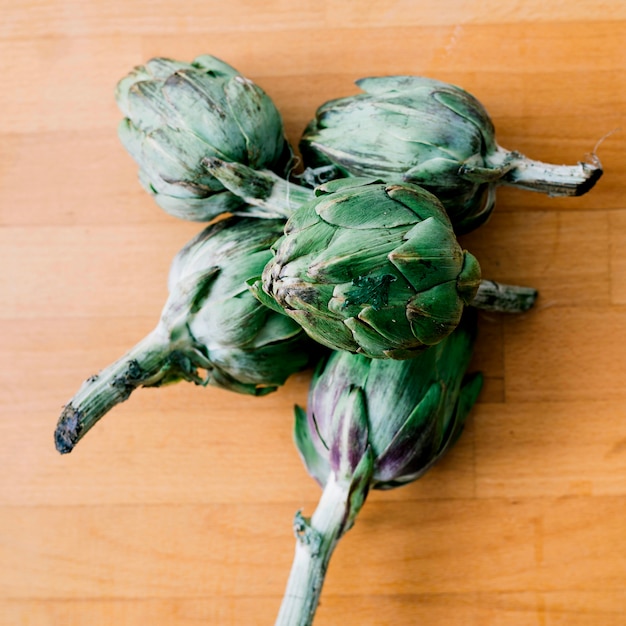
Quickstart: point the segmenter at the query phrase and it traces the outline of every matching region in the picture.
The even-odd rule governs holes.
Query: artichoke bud
[[[372,359],[342,351],[334,351],[318,364],[311,383],[306,411],[297,408],[294,436],[297,447],[309,473],[324,487],[332,475],[336,481],[344,480],[350,472],[363,474],[363,459],[368,458],[370,487],[381,489],[393,488],[419,478],[444,454],[460,435],[467,416],[481,389],[483,377],[479,374],[467,375],[476,334],[476,312],[470,309],[464,315],[462,321],[448,337],[409,360],[390,360]]]
[[[69,452],[80,438],[107,412],[141,386],[157,386],[182,380],[254,395],[263,395],[276,389],[293,373],[306,367],[318,352],[299,325],[283,314],[266,307],[257,300],[248,288],[247,281],[259,274],[271,256],[270,246],[282,231],[284,221],[277,219],[258,219],[233,216],[210,225],[183,247],[171,263],[168,286],[170,293],[156,328],[121,358],[87,381],[65,408],[57,425],[56,440],[58,451]]]
[[[436,197],[418,186],[406,184],[384,184],[372,179],[347,179],[331,181],[317,189],[315,199],[299,208],[288,221],[283,236],[273,245],[274,255],[263,271],[261,281],[251,289],[263,303],[270,297],[315,340],[333,349],[341,349],[375,358],[401,359],[410,357],[447,336],[459,322],[464,306],[472,300],[480,282],[480,268],[475,258],[460,247],[444,209]]]
[[[363,93],[330,101],[318,108],[314,119],[307,126],[299,144],[310,179],[315,179],[317,171],[327,174],[334,168],[337,176],[378,176],[387,181],[409,182],[425,187],[441,200],[457,233],[469,232],[486,221],[494,208],[496,184],[505,184],[555,195],[579,195],[591,189],[603,172],[595,154],[588,162],[573,166],[553,165],[530,160],[517,152],[505,150],[496,143],[493,123],[483,105],[473,96],[459,87],[425,77],[392,76],[368,78],[356,81]]]
[[[250,208],[246,202],[224,186],[203,165],[205,158],[216,158],[270,171],[284,177],[292,159],[292,151],[285,137],[281,116],[272,101],[262,89],[227,64],[209,55],[203,55],[188,63],[157,57],[136,68],[118,82],[115,98],[124,117],[118,128],[120,140],[139,166],[139,177],[142,185],[168,213],[184,219],[207,221],[222,213],[251,214]]]
[[[160,322],[170,328],[184,325],[209,361],[208,382],[213,384],[212,372],[222,370],[220,380],[228,376],[239,391],[255,394],[266,388],[274,389],[283,383],[290,374],[306,366],[309,358],[308,341],[298,325],[284,316],[261,305],[248,289],[247,280],[258,274],[271,255],[270,245],[282,230],[283,220],[256,220],[249,218],[231,217],[209,226],[183,248],[172,262],[169,278],[170,295]]]

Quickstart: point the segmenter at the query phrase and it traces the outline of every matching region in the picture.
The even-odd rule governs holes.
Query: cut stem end
[[[512,186],[532,191],[544,193],[550,196],[566,196],[573,197],[583,195],[592,189],[603,174],[602,164],[596,154],[589,155],[586,161],[573,165],[556,165],[530,159],[517,152],[511,152],[500,149],[488,159],[490,166],[505,167],[506,172],[500,180],[501,184]]]

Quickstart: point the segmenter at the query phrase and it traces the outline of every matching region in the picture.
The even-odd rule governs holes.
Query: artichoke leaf
[[[436,344],[452,332],[459,322],[463,311],[463,304],[459,299],[455,281],[449,281],[435,286],[416,295],[409,303],[407,307],[407,316],[414,336],[426,345]]]
[[[275,162],[280,158],[285,142],[280,114],[264,91],[251,81],[241,76],[234,76],[225,86],[225,92],[229,109],[246,142],[247,164],[254,169],[260,167],[264,164]]]
[[[153,80],[135,82],[128,91],[126,98],[128,113],[126,117],[131,118],[136,126],[142,131],[147,132],[165,125],[168,115],[172,115],[172,111],[165,100],[161,91],[161,84]]]
[[[364,355],[370,358],[385,358],[385,350],[388,346],[388,342],[374,329],[365,322],[356,317],[351,317],[342,321],[352,334],[353,340],[358,346],[357,353]]]
[[[286,313],[300,325],[304,329],[308,336],[318,343],[332,349],[343,350],[355,353],[358,347],[350,331],[342,322],[335,319],[321,315],[317,313],[313,314],[305,310],[294,310],[286,309]],[[332,336],[332,340],[328,339]]]
[[[261,304],[274,311],[282,314],[286,314],[283,308],[277,303],[275,299],[268,294],[263,288],[263,283],[261,279],[257,277],[258,278],[252,278],[247,281],[248,288],[252,294]]]
[[[409,463],[425,463],[440,446],[441,434],[440,416],[443,399],[442,386],[440,382],[434,382],[430,386],[421,400],[411,412],[405,422],[399,427],[395,426],[395,431],[389,440],[390,433],[378,432],[380,440],[389,442],[385,449],[376,450],[376,467],[377,479],[384,482],[398,476]]]
[[[370,306],[362,309],[358,316],[361,320],[387,340],[399,350],[412,349],[414,342],[410,340],[412,333],[410,325],[406,316],[401,316],[397,315],[397,309],[377,309]]]
[[[398,184],[387,185],[385,192],[393,201],[401,204],[409,210],[422,221],[432,218],[437,219],[441,224],[446,226],[452,231],[452,227],[449,218],[443,206],[436,196],[422,187],[408,183]],[[414,217],[411,223],[418,221]],[[411,235],[407,232],[407,238]]]
[[[301,458],[304,463],[308,473],[323,487],[327,482],[330,472],[330,465],[319,453],[313,442],[310,429],[308,428],[306,411],[296,405],[295,408],[294,439]]]
[[[351,192],[342,190],[333,194],[333,196],[327,200],[322,199],[316,206],[316,212],[327,223],[336,226],[359,230],[368,230],[376,228],[385,229],[409,225],[415,223],[415,214],[410,210],[403,211],[400,207],[393,205],[384,193],[367,195],[356,205],[351,201]]]
[[[373,269],[386,265],[388,256],[394,249],[394,238],[384,233],[374,233],[363,230],[346,230],[337,231],[333,239],[327,246],[326,250],[322,250],[316,257],[310,259],[307,276],[318,282],[352,282],[360,277],[369,275]],[[354,250],[363,250],[364,254],[355,254]]]
[[[440,87],[433,94],[433,98],[457,114],[464,119],[473,123],[482,135],[485,142],[484,152],[490,152],[495,149],[495,129],[492,121],[481,103],[473,96],[460,88]]]
[[[339,398],[336,408],[337,419],[333,423],[333,432],[329,434],[331,443],[329,453],[330,466],[339,480],[349,480],[353,475],[368,447],[368,438],[369,430],[366,400],[362,389],[358,387],[347,387]]]
[[[228,105],[224,98],[219,98],[221,89],[210,89],[194,71],[186,71],[173,74],[163,83],[162,90],[165,97],[172,108],[182,121],[178,126],[188,129],[196,135],[204,146],[205,150],[196,155],[197,162],[208,156],[216,156],[228,161],[238,161],[247,152],[244,140],[239,133],[230,132],[231,126],[227,123],[229,114]]]

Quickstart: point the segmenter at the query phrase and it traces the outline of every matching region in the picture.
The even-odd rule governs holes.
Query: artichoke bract
[[[142,185],[165,211],[180,218],[207,222],[222,213],[255,214],[260,212],[226,189],[203,165],[203,159],[214,157],[243,164],[255,169],[266,169],[285,176],[292,157],[292,151],[286,139],[280,113],[265,92],[250,80],[240,75],[234,68],[213,56],[202,55],[189,64],[166,58],[153,58],[144,65],[136,67],[117,84],[116,99],[124,118],[119,125],[118,134],[124,146],[139,166],[139,178]]]
[[[285,595],[276,624],[280,626],[305,626],[311,624],[319,599],[326,569],[338,541],[353,525],[371,488],[390,489],[418,479],[444,455],[460,436],[467,416],[482,388],[482,377],[479,373],[467,375],[476,334],[476,310],[468,309],[453,334],[412,359],[401,361],[375,359],[340,351],[333,352],[319,364],[311,382],[306,411],[296,408],[295,442],[309,474],[324,488],[318,506],[309,520],[297,512],[294,524],[297,539],[295,556]]]
[[[297,324],[287,317],[263,306],[249,291],[247,281],[260,272],[271,256],[270,246],[282,231],[284,221],[276,219],[261,220],[236,216],[227,218],[207,227],[181,250],[172,262],[169,277],[169,295],[156,328],[121,358],[87,380],[63,410],[55,434],[56,448],[63,453],[70,452],[81,437],[106,413],[117,404],[126,400],[135,389],[186,380],[203,385],[209,384],[237,392],[258,395],[269,393],[284,383],[289,375],[306,367],[316,353],[316,347]]]
[[[353,178],[332,181],[319,187],[314,200],[301,206],[287,222],[284,235],[274,245],[275,254],[264,270],[261,279],[252,284],[251,289],[261,301],[282,311],[298,322],[313,339],[326,346],[379,358],[403,359],[412,357],[427,346],[437,343],[451,332],[459,322],[464,306],[473,300],[480,282],[480,269],[475,257],[460,247],[444,209],[435,196],[413,184],[386,184],[366,179]]]
[[[310,176],[317,170],[326,178],[334,168],[334,176],[376,176],[388,181],[404,181],[424,186],[440,199],[448,212],[457,233],[466,233],[485,223],[494,208],[496,184],[505,184],[558,196],[580,195],[590,190],[603,173],[596,155],[574,166],[554,165],[528,159],[518,152],[507,150],[497,145],[493,123],[483,105],[473,96],[459,87],[430,78],[413,76],[361,78],[357,83],[364,93],[329,101],[321,106],[305,130],[300,142],[300,149]]]

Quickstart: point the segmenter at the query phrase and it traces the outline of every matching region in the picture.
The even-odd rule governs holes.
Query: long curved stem
[[[71,452],[78,441],[108,412],[116,405],[128,399],[134,390],[141,386],[156,386],[162,383],[165,379],[172,380],[183,378],[199,383],[203,383],[196,370],[197,367],[206,367],[203,355],[194,353],[187,345],[175,346],[170,343],[166,334],[157,328],[128,351],[125,355],[85,381],[78,391],[64,408],[59,418],[54,436],[56,449],[63,454]]]
[[[350,514],[350,498],[355,495],[350,493],[350,484],[346,482],[338,482],[332,473],[325,486],[317,508],[309,521],[298,512],[293,523],[297,541],[294,558],[286,589],[275,626],[308,626],[312,624],[319,601],[327,569],[332,555],[341,537],[347,529],[346,523]],[[366,485],[357,488],[367,489]]]

